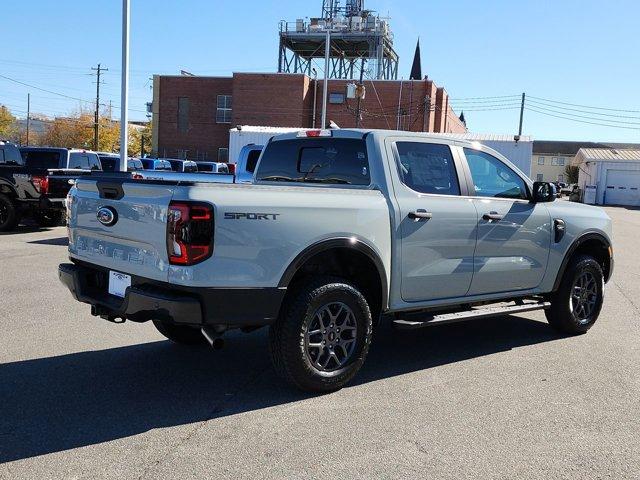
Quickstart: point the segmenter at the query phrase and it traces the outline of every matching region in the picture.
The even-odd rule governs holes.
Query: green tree
[[[565,169],[565,174],[567,181],[567,183],[571,184],[575,184],[578,183],[579,171],[579,167],[577,166],[567,165]]]
[[[17,130],[16,118],[15,118],[7,107],[3,105],[0,105],[0,139],[12,139],[16,136]]]

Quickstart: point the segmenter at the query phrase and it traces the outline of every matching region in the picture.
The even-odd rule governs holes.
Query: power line
[[[544,111],[554,113],[565,115],[569,117],[579,118],[598,121],[604,121],[612,124],[635,125],[640,126],[640,122],[632,122],[612,119],[600,118],[572,113],[565,113],[565,111],[548,108],[542,107],[537,105],[533,105],[534,108]]]
[[[68,95],[43,88],[0,74],[0,78],[31,88],[48,93],[69,99],[82,102],[89,103],[93,103],[92,101],[85,99]],[[128,109],[131,111],[138,112],[146,114],[146,111],[132,109]],[[113,104],[113,108],[121,108],[118,106]],[[100,106],[108,106],[108,104],[100,104]]]
[[[636,110],[618,109],[602,107],[591,106],[571,103],[548,99],[540,97],[531,96],[531,98],[557,104],[573,106],[600,110],[621,112],[628,113],[640,113],[640,110]]]
[[[634,116],[613,114],[603,113],[586,110],[564,107],[548,103],[532,100],[528,100],[528,102],[541,107],[545,107],[560,108],[565,110],[578,112],[591,114],[592,115],[596,115],[617,118],[636,119],[640,120],[640,116]]]
[[[529,111],[548,116],[571,121],[586,124],[610,127],[613,128],[632,130],[640,130],[640,128],[636,127],[630,127],[618,125],[614,125],[602,123],[586,121],[552,114],[537,110],[531,107],[524,106],[526,110]]]
[[[460,97],[450,97],[450,100],[462,101],[469,100],[474,100],[495,99],[517,98],[520,98],[521,94],[514,94],[516,95],[494,96],[472,97],[458,98]]]

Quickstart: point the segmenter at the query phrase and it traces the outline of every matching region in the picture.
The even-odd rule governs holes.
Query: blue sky
[[[400,76],[408,77],[417,37],[421,37],[423,72],[450,93],[458,113],[464,108],[470,130],[475,132],[516,133],[519,113],[513,99],[485,98],[518,95],[522,92],[533,98],[524,120],[524,133],[539,139],[553,139],[640,142],[640,37],[637,26],[640,15],[640,2],[633,0],[486,1],[468,0],[366,0],[366,7],[390,16],[397,50],[401,57]],[[117,0],[33,0],[3,5],[3,46],[0,50],[0,75],[88,102],[83,102],[40,91],[0,78],[0,100],[19,116],[25,116],[27,91],[32,93],[32,111],[52,115],[67,114],[81,105],[92,110],[91,99],[95,98],[95,85],[90,68],[100,62],[110,70],[103,76],[102,99],[106,103],[113,101],[115,117],[119,115],[121,1]],[[145,102],[151,99],[149,76],[155,73],[178,74],[181,68],[200,75],[227,75],[234,71],[275,71],[277,63],[277,22],[320,15],[321,0],[239,1],[185,0],[180,2],[161,0],[131,0],[131,75],[130,118],[144,119]],[[576,122],[614,123],[618,128]]]

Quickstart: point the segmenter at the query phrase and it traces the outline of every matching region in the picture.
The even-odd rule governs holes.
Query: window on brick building
[[[545,158],[544,156],[540,156],[539,158],[538,156],[538,165],[544,165],[545,163]]]
[[[188,97],[178,97],[178,112],[177,125],[179,133],[188,133],[189,109],[189,101]]]
[[[343,93],[330,93],[329,98],[329,103],[332,104],[343,104],[345,101],[345,94]]]
[[[229,149],[227,148],[219,148],[218,151],[218,162],[228,162],[229,156]]]
[[[216,123],[231,123],[232,119],[232,95],[218,95],[217,98]]]

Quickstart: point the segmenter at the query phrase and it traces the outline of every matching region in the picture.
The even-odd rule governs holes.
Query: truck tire
[[[46,228],[47,227],[53,227],[62,225],[63,216],[63,212],[56,210],[52,210],[50,211],[41,211],[36,214],[35,219],[40,227]]]
[[[570,260],[563,276],[558,290],[549,297],[552,306],[544,312],[550,325],[560,332],[572,335],[585,334],[595,323],[600,313],[604,298],[604,278],[601,266],[593,257],[586,255],[577,255]]]
[[[176,325],[154,320],[153,323],[157,330],[165,337],[173,342],[181,345],[196,346],[206,345],[207,344],[206,340],[198,328],[180,325]]]
[[[0,194],[0,232],[6,232],[11,231],[15,229],[19,222],[19,216],[16,207],[10,198],[5,195]]]
[[[340,278],[324,276],[308,279],[287,298],[278,319],[269,331],[269,343],[272,362],[278,375],[294,386],[304,391],[317,392],[329,392],[341,389],[355,376],[362,366],[368,353],[372,335],[372,316],[366,299],[357,288]]]

